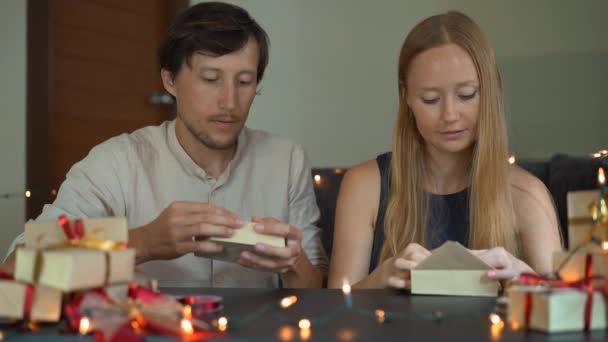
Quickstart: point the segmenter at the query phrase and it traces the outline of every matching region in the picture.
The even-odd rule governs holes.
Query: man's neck
[[[472,159],[472,149],[467,150],[457,153],[448,153],[435,150],[431,151],[427,149],[426,157],[427,163],[427,169],[428,173],[426,181],[427,191],[438,194],[449,194],[459,192],[470,186],[470,175]]]
[[[198,140],[187,128],[179,118],[175,125],[175,131],[177,139],[181,146],[194,162],[206,172],[210,176],[214,178],[219,178],[235,155],[236,149],[236,143],[232,148],[222,150],[210,148]]]

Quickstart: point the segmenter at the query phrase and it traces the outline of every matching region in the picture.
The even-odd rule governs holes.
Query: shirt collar
[[[207,174],[207,172],[197,164],[194,161],[186,152],[177,139],[175,128],[175,120],[172,120],[167,127],[168,144],[169,148],[176,158],[179,163],[187,174],[207,181],[214,180],[214,178]],[[224,183],[230,176],[243,157],[245,151],[248,144],[249,134],[249,128],[243,127],[237,139],[237,149],[232,159],[228,164],[221,176],[217,178],[217,183]]]

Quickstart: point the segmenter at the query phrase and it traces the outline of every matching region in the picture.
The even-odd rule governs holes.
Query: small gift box
[[[132,280],[135,261],[135,250],[127,248],[124,237],[127,233],[126,219],[122,218],[92,219],[93,223],[88,220],[77,220],[73,228],[67,218],[63,216],[56,223],[46,222],[26,225],[26,247],[17,249],[16,256],[15,278],[22,282],[39,284],[63,290],[67,292],[105,286],[111,284],[127,282]],[[63,240],[56,234],[57,226],[61,227]],[[108,236],[120,239],[119,241],[106,239]],[[109,228],[98,226],[107,223]],[[44,230],[49,231],[48,235],[44,234]]]
[[[535,283],[524,281],[522,285],[509,286],[507,293],[509,299],[508,320],[513,326],[523,327],[548,333],[553,333],[573,331],[585,331],[606,328],[606,306],[603,289],[594,287],[590,283],[586,285],[585,281],[571,282],[556,281],[537,281],[538,285],[530,285],[525,283]],[[522,275],[522,277],[531,277],[536,280],[543,279],[535,275]]]
[[[553,266],[555,272],[559,271],[560,279],[571,282],[584,278],[589,272],[589,276],[594,275],[608,276],[608,254],[601,252],[584,251],[576,253],[559,251],[553,253]]]
[[[259,234],[254,229],[255,223],[251,222],[247,222],[240,228],[234,230],[234,235],[228,238],[211,237],[210,240],[221,244],[223,248],[222,252],[218,253],[196,253],[195,255],[223,261],[236,263],[243,251],[247,251],[254,252],[254,247],[256,243],[263,243],[271,246],[280,247],[285,247],[285,239],[281,237],[271,235]]]
[[[586,191],[575,191],[567,193],[568,234],[568,246],[572,249],[584,242],[586,242],[587,236],[591,228],[596,224],[593,219],[592,214],[592,206],[597,201],[599,194],[599,190],[588,190]],[[586,244],[581,250],[596,252],[601,252],[602,250],[601,246],[592,244]],[[608,230],[608,225],[604,228]]]
[[[0,318],[5,319],[28,319],[43,322],[56,322],[60,320],[61,312],[62,294],[60,290],[40,285],[35,286],[21,283],[11,280],[12,277],[6,274],[0,274]]]

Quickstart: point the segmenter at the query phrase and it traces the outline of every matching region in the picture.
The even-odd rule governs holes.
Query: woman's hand
[[[487,272],[486,276],[490,279],[493,279],[503,281],[508,281],[519,276],[522,272],[534,272],[530,266],[518,259],[502,247],[496,247],[491,249],[475,250],[471,250],[472,253],[494,269]]]
[[[384,287],[390,287],[400,289],[405,289],[410,288],[411,281],[410,276],[410,270],[414,268],[423,260],[432,253],[420,245],[415,243],[411,243],[399,254],[386,260],[379,268],[381,283]]]

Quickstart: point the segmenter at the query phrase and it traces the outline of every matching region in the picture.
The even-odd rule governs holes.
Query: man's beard
[[[184,117],[180,115],[180,118],[188,130],[199,142],[205,146],[210,149],[219,150],[228,150],[232,148],[236,145],[240,131],[231,139],[227,142],[223,143],[213,139],[208,133],[203,130],[197,131]]]

